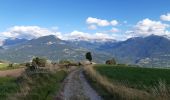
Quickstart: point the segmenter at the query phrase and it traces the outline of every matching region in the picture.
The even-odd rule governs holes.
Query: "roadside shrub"
[[[41,67],[45,67],[47,60],[45,58],[41,58],[37,57],[35,58],[33,58],[32,62],[32,66],[34,66],[36,68]]]
[[[111,65],[115,65],[116,63],[116,61],[113,57],[111,60],[107,60],[106,63],[107,64]]]
[[[13,63],[11,63],[7,66],[11,68],[13,67]]]
[[[31,63],[26,63],[25,66],[27,67],[27,71],[34,71],[36,69],[35,66],[31,65]]]
[[[60,63],[58,64],[70,64],[72,62],[68,60],[62,60],[58,62]]]

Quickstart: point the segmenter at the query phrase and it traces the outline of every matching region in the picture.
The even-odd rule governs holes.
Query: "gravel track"
[[[88,83],[84,76],[83,72],[83,68],[80,68],[76,70],[72,72],[71,72],[65,80],[64,82],[64,86],[62,91],[58,97],[57,96],[56,100],[102,100],[100,96],[97,94],[95,90],[91,88],[91,87]]]

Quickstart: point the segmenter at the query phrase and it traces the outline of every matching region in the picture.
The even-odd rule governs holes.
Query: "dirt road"
[[[61,95],[57,97],[56,100],[60,99],[61,100],[101,100],[101,97],[97,94],[95,90],[94,91],[88,83],[83,74],[83,70],[84,69],[80,68],[76,70],[72,72],[71,72],[65,80],[64,82],[64,86],[63,91],[59,94]]]

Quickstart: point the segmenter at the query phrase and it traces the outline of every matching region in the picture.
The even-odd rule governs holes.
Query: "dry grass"
[[[97,72],[96,73],[96,69],[95,71],[92,66],[88,66],[84,67],[87,74],[94,80],[95,80],[102,86],[110,93],[113,95],[115,95],[115,94],[120,96],[121,99],[130,100],[150,100],[155,98],[148,93],[147,92],[135,89],[129,88],[124,85],[120,84],[120,85],[116,83],[115,85],[114,83],[109,81],[109,79],[101,75]]]
[[[160,100],[169,100],[170,96],[170,90],[165,81],[161,80],[159,80],[159,82],[157,86],[155,86],[151,89],[153,96]]]
[[[57,92],[58,90],[58,88],[61,84],[61,82],[59,81],[64,80],[60,78],[66,77],[66,73],[65,75],[64,72],[67,73],[67,70],[65,68],[48,65],[48,67],[38,69],[36,74],[36,70],[35,73],[31,72],[32,73],[26,72],[20,77],[19,81],[21,81],[19,85],[19,90],[15,93],[8,96],[7,100],[29,100],[29,98],[33,98],[30,100],[36,100],[36,98],[40,98],[43,97],[47,90],[48,91],[52,91],[56,88]],[[49,95],[49,98],[51,98],[51,95]],[[48,87],[51,85],[53,87]],[[43,91],[45,92],[42,92]],[[43,93],[40,93],[41,92]]]

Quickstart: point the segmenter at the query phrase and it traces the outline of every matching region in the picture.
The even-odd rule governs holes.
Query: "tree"
[[[87,52],[86,55],[86,59],[90,61],[91,62],[92,61],[92,57],[91,52]]]

